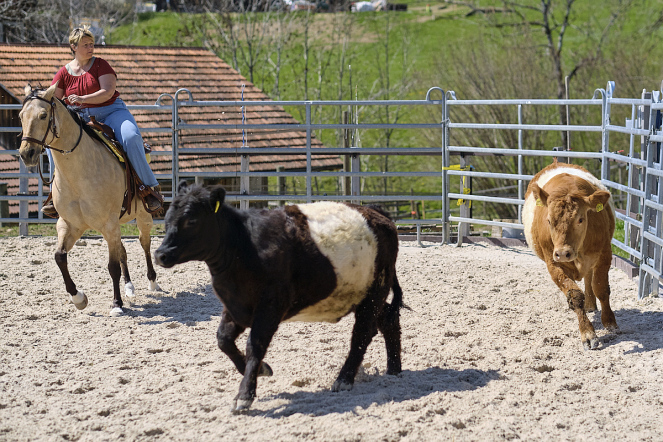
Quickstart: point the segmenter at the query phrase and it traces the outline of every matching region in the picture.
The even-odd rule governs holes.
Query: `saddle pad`
[[[108,138],[103,132],[91,126],[87,126],[94,131],[100,141],[102,141],[112,154],[117,158],[119,162],[124,163],[123,153],[120,151],[121,147],[110,140]],[[149,153],[145,153],[147,163],[151,163],[151,157]]]

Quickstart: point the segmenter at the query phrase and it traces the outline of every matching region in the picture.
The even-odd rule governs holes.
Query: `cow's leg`
[[[232,410],[234,413],[247,411],[255,398],[257,385],[257,378],[262,372],[265,366],[262,362],[272,338],[278,328],[281,316],[279,308],[270,303],[266,303],[256,311],[247,342],[246,353],[246,364],[244,372],[244,376],[240,384],[239,391],[235,399]]]
[[[609,280],[608,275],[610,267],[610,264],[605,264],[603,265],[599,265],[593,270],[592,288],[600,302],[601,306],[601,322],[606,329],[610,331],[617,331],[619,330],[614,313],[611,308],[609,300],[610,294]]]
[[[592,284],[593,276],[593,272],[589,272],[584,278],[585,288],[585,303],[584,308],[586,312],[592,312],[597,310],[596,299],[593,289]]]
[[[401,289],[397,282],[394,288],[394,299],[391,304],[385,304],[377,324],[379,331],[383,334],[385,341],[387,356],[387,374],[394,375],[398,374],[402,371],[401,364],[401,341],[400,318],[399,310],[402,297]]]
[[[576,314],[578,318],[580,335],[581,340],[585,349],[596,349],[599,345],[599,341],[596,335],[594,328],[586,314],[584,307],[585,295],[580,289],[576,283],[564,273],[563,269],[556,265],[551,261],[546,263],[551,277],[565,295],[569,306]]]
[[[68,263],[67,254],[71,249],[77,240],[81,237],[85,230],[84,228],[78,228],[73,226],[60,217],[57,223],[58,243],[55,255],[55,260],[60,270],[64,280],[66,289],[70,296],[72,303],[80,310],[85,309],[89,301],[83,292],[78,290],[70,275],[68,268]]]
[[[377,334],[377,320],[376,307],[374,303],[371,291],[370,290],[367,296],[357,307],[355,313],[355,322],[352,333],[350,350],[347,358],[337,378],[332,387],[332,391],[351,390],[354,384],[354,379],[368,347],[372,339]]]
[[[236,339],[246,328],[234,322],[231,316],[224,310],[222,313],[222,319],[217,331],[217,342],[220,350],[228,356],[242,375],[245,373],[246,361],[245,356],[240,352],[235,343]],[[270,366],[263,361],[258,376],[271,376],[273,372]]]
[[[161,290],[156,281],[156,273],[153,264],[150,250],[151,242],[151,229],[153,225],[153,219],[151,215],[138,207],[139,213],[136,219],[139,232],[139,241],[144,251],[147,268],[147,276],[149,283],[150,290],[155,291]]]

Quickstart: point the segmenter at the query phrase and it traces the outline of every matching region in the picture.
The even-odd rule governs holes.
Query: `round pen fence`
[[[180,180],[223,184],[229,191],[227,199],[243,208],[325,200],[385,205],[400,226],[411,226],[420,242],[430,230],[436,234],[427,238],[460,245],[471,233],[484,234],[482,228],[522,231],[521,212],[527,185],[537,170],[533,166],[548,164],[554,156],[560,161],[588,162],[617,202],[618,236],[611,243],[639,267],[639,298],[658,294],[662,276],[663,224],[663,187],[661,117],[663,106],[660,91],[644,92],[640,98],[613,98],[614,82],[609,82],[606,89],[597,89],[591,99],[546,100],[542,99],[458,100],[453,92],[431,87],[424,100],[284,101],[196,101],[192,93],[182,88],[174,94],[162,94],[153,106],[128,106],[135,114],[156,115],[157,123],[140,126],[144,136],[152,145],[153,168],[170,202]],[[27,170],[18,157],[17,144],[0,151],[0,223],[19,223],[19,233],[27,235],[29,223],[54,223],[36,210],[46,198],[49,189],[40,184],[38,170]],[[587,124],[541,124],[533,119],[537,108],[566,109],[566,114],[580,112],[587,117]],[[473,179],[504,183],[493,189],[473,190]],[[577,151],[569,149],[578,133],[594,148]],[[22,129],[5,121],[0,133],[5,141]],[[485,207],[506,207],[511,219],[495,218]],[[473,139],[467,134],[477,135],[474,139],[495,139],[473,145],[454,145],[451,140]],[[481,158],[503,158],[505,166],[489,169]],[[546,141],[546,133],[565,134],[566,145]],[[2,104],[3,115],[17,114],[21,106]],[[494,108],[509,116],[506,122],[495,116]],[[428,146],[417,146],[410,140],[431,140]],[[472,207],[483,204],[484,214]],[[42,155],[42,170],[48,163]],[[222,118],[204,116],[221,114]],[[532,148],[533,143],[546,148]]]

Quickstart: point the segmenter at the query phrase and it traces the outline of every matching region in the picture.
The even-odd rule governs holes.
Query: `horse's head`
[[[45,147],[49,147],[47,140],[51,143],[58,137],[55,110],[57,100],[53,97],[58,84],[55,84],[47,89],[32,88],[29,84],[25,88],[25,92],[26,96],[24,100],[22,109],[19,114],[22,126],[22,131],[23,135],[20,148],[19,153],[26,166],[35,166],[38,162],[39,156],[43,151]]]

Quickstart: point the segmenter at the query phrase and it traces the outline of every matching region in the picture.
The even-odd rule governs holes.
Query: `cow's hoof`
[[[71,302],[75,305],[78,310],[82,310],[86,308],[88,304],[88,299],[86,295],[81,291],[78,291],[76,295],[75,296],[71,296]]]
[[[125,285],[125,295],[130,299],[134,298],[136,296],[135,293],[135,288],[132,282],[127,282]]]
[[[332,387],[332,391],[335,392],[344,391],[348,391],[352,390],[353,386],[353,383],[350,383],[342,381],[336,380]]]
[[[248,412],[253,401],[254,400],[248,400],[236,399],[233,403],[233,404],[231,408],[231,412],[234,414],[243,414]]]
[[[583,342],[584,349],[587,350],[593,350],[599,348],[600,344],[599,338],[595,337]]]
[[[161,291],[161,289],[157,282],[155,281],[150,280],[149,283],[149,289],[152,291]]]
[[[258,376],[264,376],[268,377],[273,375],[273,371],[270,366],[267,363],[263,362],[261,364],[260,371],[258,372]]]
[[[123,309],[120,307],[113,307],[110,312],[109,315],[111,317],[117,317],[123,315],[124,313]]]

